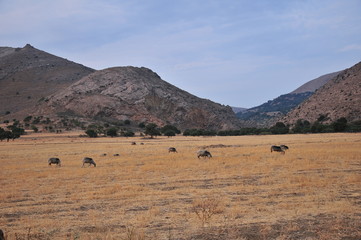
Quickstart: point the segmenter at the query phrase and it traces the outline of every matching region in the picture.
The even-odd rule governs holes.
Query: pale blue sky
[[[96,69],[101,69],[118,66],[146,66],[159,74],[162,79],[199,97],[206,98],[222,104],[241,107],[253,107],[292,91],[304,83],[321,75],[351,67],[361,60],[361,0],[202,0],[72,0],[0,0],[0,46],[21,47],[28,43],[37,48]]]

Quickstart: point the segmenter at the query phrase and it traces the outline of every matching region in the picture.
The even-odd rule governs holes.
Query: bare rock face
[[[239,122],[232,110],[230,106],[224,106],[205,99],[201,99],[182,90],[164,81],[155,73],[149,69],[145,68],[129,67],[116,67],[98,71],[86,76],[67,88],[49,97],[45,106],[41,106],[42,111],[55,113],[66,112],[79,116],[92,119],[113,119],[124,120],[128,119],[138,122],[149,122],[156,123],[159,127],[169,123],[182,129],[191,128],[199,128],[223,130],[228,129],[234,129],[239,127]]]
[[[322,87],[316,91],[313,95],[284,117],[282,121],[289,124],[294,124],[299,119],[307,120],[314,123],[320,116],[325,116],[330,123],[344,116],[349,121],[361,120],[361,62],[342,72],[334,78],[330,80]]]

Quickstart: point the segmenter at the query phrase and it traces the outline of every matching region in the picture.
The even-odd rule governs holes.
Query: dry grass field
[[[80,138],[78,133],[56,134],[30,134],[13,141],[0,143],[0,226],[8,239],[122,239],[127,240],[226,239],[361,239],[361,134],[329,134],[225,137],[159,137],[155,139],[129,138]],[[214,156],[210,159],[198,159],[195,152],[205,146]],[[270,151],[270,145],[287,144],[290,149],[284,154]],[[93,157],[98,167],[81,167],[84,156]],[[47,161],[49,157],[59,157],[62,161],[62,167],[48,166]],[[168,153],[168,147],[176,147],[179,153]],[[134,140],[137,144],[131,145]]]

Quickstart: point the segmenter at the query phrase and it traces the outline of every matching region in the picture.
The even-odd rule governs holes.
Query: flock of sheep
[[[289,149],[289,147],[285,145],[282,145],[278,146],[275,145],[271,146],[271,152],[275,151],[276,152],[280,152],[285,155],[285,151]],[[197,154],[198,160],[200,157],[207,158],[212,158],[212,157],[211,153],[207,150],[202,149],[198,151],[197,150]],[[89,166],[94,165],[92,166],[96,167],[96,163],[95,162],[92,158],[88,157],[84,157],[82,166],[83,168],[86,163]],[[61,160],[58,158],[52,157],[54,158],[49,158],[48,163],[49,167],[50,166],[53,164],[54,164],[60,167],[61,165]],[[175,147],[169,147],[168,150],[169,153],[174,152],[172,153],[177,153],[177,151]],[[119,156],[119,154],[114,154],[114,156]],[[131,145],[135,145],[133,141]],[[101,155],[103,156],[107,155],[105,154]]]

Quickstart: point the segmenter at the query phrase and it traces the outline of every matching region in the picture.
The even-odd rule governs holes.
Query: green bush
[[[98,135],[96,131],[92,129],[88,129],[85,133],[91,138],[95,138],[99,136]]]

